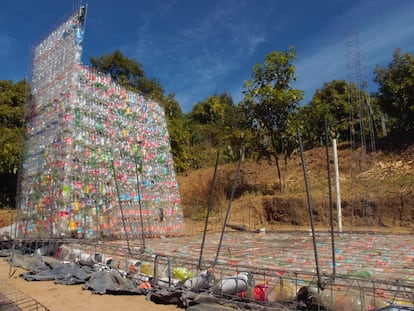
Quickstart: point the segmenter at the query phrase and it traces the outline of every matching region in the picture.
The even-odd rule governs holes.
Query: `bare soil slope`
[[[375,153],[365,153],[360,150],[352,151],[347,144],[338,147],[339,168],[343,227],[346,230],[366,230],[387,231],[394,230],[411,232],[414,227],[414,144],[401,144],[397,147],[387,143],[379,146]],[[242,165],[228,222],[238,229],[256,230],[262,228],[269,230],[294,229],[309,229],[310,219],[301,157],[299,153],[293,155],[287,164],[285,178],[286,191],[282,194],[279,190],[279,183],[276,167],[265,162],[245,161]],[[326,148],[315,148],[304,153],[315,225],[322,230],[330,228],[330,211]],[[201,228],[206,215],[214,168],[208,168],[191,172],[179,177],[179,182],[188,225],[193,231]],[[219,166],[218,171],[209,230],[219,230],[224,220],[235,175],[236,164]],[[332,150],[330,150],[330,162],[332,201],[334,225],[337,226],[336,198]]]

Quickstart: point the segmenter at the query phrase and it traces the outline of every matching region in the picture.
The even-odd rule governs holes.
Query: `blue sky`
[[[327,0],[323,1],[231,0],[89,0],[82,61],[88,65],[90,56],[99,57],[118,49],[127,56],[141,63],[147,75],[158,79],[167,94],[174,92],[184,112],[189,112],[195,103],[204,100],[210,95],[228,92],[236,103],[241,100],[243,82],[250,78],[254,64],[261,62],[270,51],[284,51],[294,45],[297,53],[295,64],[298,78],[294,87],[305,91],[305,103],[309,102],[316,89],[335,79],[347,79],[346,32],[350,31],[357,32],[363,68],[362,74],[366,75],[369,91],[375,91],[377,87],[371,78],[376,65],[387,66],[391,61],[395,48],[401,48],[402,52],[414,54],[414,0]],[[0,8],[0,79],[18,81],[30,75],[30,51],[43,38],[56,27],[63,16],[80,2],[76,1],[57,0],[2,0]]]

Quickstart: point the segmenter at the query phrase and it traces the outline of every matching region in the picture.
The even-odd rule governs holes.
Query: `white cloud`
[[[306,54],[302,54],[298,53],[298,60],[295,64],[297,71],[298,78],[294,86],[296,88],[305,91],[305,103],[309,102],[317,88],[321,88],[325,82],[329,82],[333,80],[341,80],[346,79],[347,74],[346,69],[345,48],[343,42],[337,42],[330,45],[326,45],[319,49]]]
[[[266,27],[265,22],[258,17],[263,10],[259,8],[257,12],[251,12],[252,3],[244,1],[219,2],[207,12],[198,12],[198,16],[188,16],[185,22],[181,20],[174,23],[174,33],[170,32],[168,24],[160,30],[158,21],[143,15],[139,19],[141,24],[137,31],[137,38],[135,42],[135,56],[147,67],[156,68],[153,73],[169,91],[179,93],[185,92],[195,96],[180,96],[188,101],[192,98],[198,101],[203,100],[203,94],[210,94],[227,90],[220,89],[222,81],[233,79],[233,73],[245,65],[247,59],[259,50],[262,44],[267,42],[269,31],[281,26],[276,21],[273,28]],[[191,106],[195,101],[189,102],[179,102],[184,106]],[[273,10],[273,5],[265,12],[268,16]],[[169,7],[170,14],[176,14],[173,7]]]
[[[367,60],[374,59],[376,63],[381,63],[386,60],[391,61],[393,52],[396,48],[400,48],[409,52],[414,52],[414,25],[412,22],[413,15],[411,11],[404,14],[399,14],[399,18],[393,18],[390,15],[387,20],[383,20],[382,22],[372,26],[365,31],[362,31],[360,36],[361,40],[361,49],[366,53]],[[414,11],[414,5],[412,9]]]

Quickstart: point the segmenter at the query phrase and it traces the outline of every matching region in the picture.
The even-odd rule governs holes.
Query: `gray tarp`
[[[93,266],[84,265],[74,262],[64,264],[58,260],[51,257],[36,255],[13,254],[8,259],[12,266],[19,267],[29,271],[20,275],[22,278],[28,281],[48,281],[53,280],[57,283],[66,285],[85,284],[82,288],[91,290],[95,293],[102,294],[108,293],[115,294],[123,294],[127,293],[136,294],[146,294],[146,292],[139,288],[131,279],[123,277],[116,271],[97,272],[93,270]]]
[[[144,294],[143,290],[141,289],[130,279],[122,277],[118,272],[94,272],[86,283],[83,288],[91,291],[98,294],[104,294],[109,293],[113,294],[117,293],[119,294],[123,293],[140,294]]]
[[[150,289],[140,289],[135,280],[122,276],[117,270],[97,271],[93,271],[94,267],[89,265],[84,265],[74,262],[64,264],[52,257],[36,255],[30,255],[14,254],[8,258],[12,266],[20,267],[30,271],[25,273],[21,274],[22,278],[28,281],[34,281],[53,280],[57,283],[66,285],[83,284],[83,289],[92,291],[97,294],[135,294],[146,295],[147,300],[160,304],[174,304],[178,307],[193,311],[225,311],[237,309],[242,310],[258,310],[251,307],[246,308],[236,303],[227,302],[208,293],[201,294],[190,291],[184,287],[162,287],[156,286]]]
[[[50,263],[58,261],[50,258],[50,257],[46,260],[43,259],[43,256],[35,255],[36,256],[30,255],[26,255],[15,253],[8,257],[8,259],[11,265],[16,267],[20,267],[26,270],[34,272],[40,272],[46,270],[50,270],[51,268],[50,264],[47,263]]]
[[[7,257],[11,256],[11,254],[15,253],[22,254],[22,251],[20,250],[15,250],[17,249],[14,250],[10,248],[11,249],[0,249],[0,257]]]
[[[58,284],[70,285],[79,284],[83,284],[91,277],[91,272],[89,267],[81,267],[76,263],[70,262],[72,263],[62,264],[56,265],[53,269],[45,270],[36,273],[30,272],[24,273],[20,276],[24,279],[28,281],[49,281],[53,280]]]
[[[161,288],[154,288],[149,291],[148,290],[147,297],[146,295],[147,300],[160,304],[174,304],[181,307],[185,304],[182,298],[183,294],[183,289],[179,288],[178,288],[159,287]]]

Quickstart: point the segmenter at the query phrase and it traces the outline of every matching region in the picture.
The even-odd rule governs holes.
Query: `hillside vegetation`
[[[339,145],[338,150],[343,230],[389,231],[410,232],[414,229],[414,144],[401,144],[397,146],[390,146],[391,141],[380,143],[375,153],[361,154],[360,149],[352,152],[348,145]],[[285,194],[280,194],[276,169],[265,161],[260,163],[250,160],[242,163],[234,199],[228,223],[237,229],[256,230],[263,227],[267,230],[310,230],[310,219],[300,153],[295,153],[288,162],[286,179],[287,187]],[[192,171],[178,177],[187,223],[187,230],[193,232],[203,229],[206,216],[214,167]],[[330,228],[330,216],[326,152],[325,148],[316,148],[305,152],[305,157],[315,225],[321,230]],[[211,215],[208,230],[221,230],[228,206],[237,164],[226,164],[218,167],[216,183]],[[334,224],[337,230],[337,216],[333,160],[330,149],[330,163]]]

